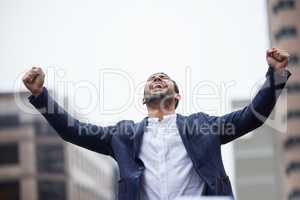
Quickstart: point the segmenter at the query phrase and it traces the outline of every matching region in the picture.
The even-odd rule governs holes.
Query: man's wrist
[[[270,79],[270,84],[272,84],[277,88],[283,89],[283,88],[285,85],[291,74],[290,71],[285,68],[277,69],[276,69],[271,66],[270,65],[266,74],[266,77],[269,81]]]
[[[281,76],[290,76],[291,73],[290,72],[287,68],[283,68],[277,69],[273,67],[270,65],[269,64],[268,72],[267,70],[266,76],[268,76],[272,74],[272,75]]]
[[[45,108],[47,105],[48,97],[48,93],[47,88],[43,87],[42,91],[38,96],[34,96],[33,94],[28,97],[29,102],[35,107],[38,109]]]
[[[45,87],[43,87],[39,89],[33,92],[32,91],[32,96],[37,97],[43,92],[44,88]]]

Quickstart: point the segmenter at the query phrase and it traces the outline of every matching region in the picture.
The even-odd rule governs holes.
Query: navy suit
[[[233,196],[231,185],[228,177],[225,172],[221,156],[221,145],[229,142],[261,126],[270,114],[276,102],[290,75],[290,72],[286,70],[273,72],[275,71],[270,66],[266,75],[266,80],[250,104],[242,109],[222,116],[211,116],[202,112],[192,114],[188,116],[177,114],[177,126],[184,145],[192,161],[198,175],[204,181],[205,187],[203,195],[218,195]],[[49,96],[46,87],[38,97],[30,96],[29,101],[39,110],[49,123],[64,140],[96,152],[110,156],[115,159],[118,164],[120,172],[119,189],[119,200],[139,200],[141,185],[141,178],[143,174],[144,168],[143,162],[138,157],[144,130],[147,125],[147,117],[138,123],[128,120],[120,121],[116,125],[104,127],[80,122],[72,117],[65,111]]]

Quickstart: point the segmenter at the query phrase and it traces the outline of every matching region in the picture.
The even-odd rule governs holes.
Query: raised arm
[[[29,98],[30,103],[43,115],[48,122],[64,140],[80,146],[87,149],[100,153],[107,155],[113,155],[111,144],[111,139],[112,135],[115,130],[115,126],[103,127],[81,122],[75,119],[64,110],[48,93],[47,89],[43,87],[45,75],[41,68],[34,67],[26,73],[23,78],[23,82],[32,94]]]
[[[210,116],[210,120],[214,123],[218,125],[218,129],[221,143],[224,144],[229,142],[257,128],[263,124],[269,116],[273,109],[275,105],[278,98],[282,92],[288,79],[291,74],[286,68],[288,64],[288,53],[277,48],[273,48],[268,50],[266,54],[267,60],[269,67],[264,84],[263,84],[258,92],[250,103],[250,104],[239,110],[225,115],[220,117]]]

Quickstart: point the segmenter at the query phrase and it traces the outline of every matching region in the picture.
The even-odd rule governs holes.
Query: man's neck
[[[165,115],[167,115],[174,114],[175,112],[175,110],[174,109],[170,110],[162,110],[164,111],[157,109],[153,109],[149,108],[151,109],[148,108],[148,116],[151,117],[155,118],[159,118],[159,120],[162,120]]]

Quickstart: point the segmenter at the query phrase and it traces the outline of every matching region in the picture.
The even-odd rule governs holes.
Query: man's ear
[[[175,99],[179,101],[180,99],[181,101],[181,95],[177,93],[176,93],[174,97]]]
[[[146,102],[145,98],[142,99],[142,104],[144,105]]]

